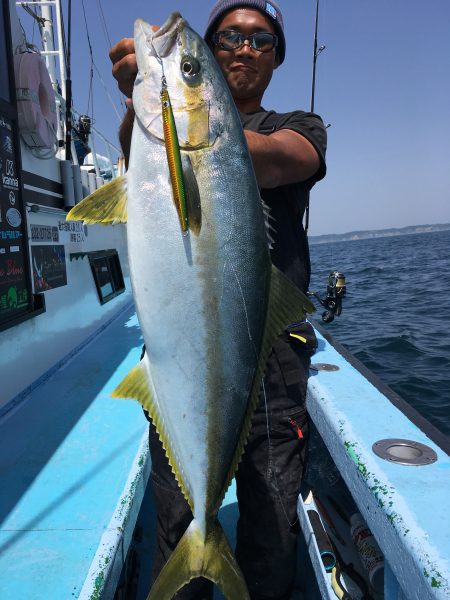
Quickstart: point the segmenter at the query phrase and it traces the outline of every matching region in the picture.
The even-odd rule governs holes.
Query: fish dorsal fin
[[[189,228],[195,235],[199,235],[202,223],[201,214],[201,202],[199,189],[196,178],[189,155],[183,152],[182,157],[182,166],[184,187],[187,213],[188,218]]]
[[[86,224],[91,224],[98,223],[106,225],[127,222],[127,210],[126,179],[124,175],[114,179],[110,182],[100,187],[72,208],[66,217],[66,220],[81,220]]]
[[[267,241],[269,249],[273,249],[275,243],[273,238],[270,231],[276,232],[275,228],[271,225],[271,221],[275,222],[274,218],[271,214],[271,210],[267,203],[266,203],[261,196],[260,199],[263,211],[265,228]]]
[[[146,354],[139,364],[132,369],[112,393],[112,398],[136,399],[149,414],[156,429],[175,477],[192,511],[193,511],[193,502],[184,481],[179,463],[171,446],[168,440],[168,435],[164,424],[164,420],[161,416],[155,398],[155,392],[148,373],[148,359]]]
[[[243,454],[250,430],[252,418],[257,405],[267,362],[274,342],[290,323],[299,321],[305,318],[306,313],[311,313],[315,311],[315,307],[305,295],[280,271],[272,265],[270,289],[265,329],[258,364],[254,378],[248,406],[240,436],[223,491],[219,499],[218,509],[233,478]]]

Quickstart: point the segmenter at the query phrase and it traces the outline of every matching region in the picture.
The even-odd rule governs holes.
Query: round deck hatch
[[[340,369],[337,365],[325,363],[315,363],[310,365],[310,369],[314,371],[336,371]]]
[[[429,447],[421,443],[405,439],[399,439],[391,438],[377,441],[373,444],[372,449],[377,456],[394,463],[405,465],[420,466],[432,464],[437,461],[437,455],[435,451]]]

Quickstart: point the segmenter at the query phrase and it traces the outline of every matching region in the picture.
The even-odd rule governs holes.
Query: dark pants
[[[289,600],[293,590],[295,579],[298,527],[296,506],[301,484],[308,433],[308,422],[305,404],[306,389],[311,352],[316,338],[312,332],[313,341],[307,345],[285,334],[276,341],[268,361],[263,390],[253,418],[249,439],[236,476],[238,502],[240,515],[237,527],[236,558],[246,580],[252,600]],[[192,515],[173,475],[154,427],[150,425],[150,448],[152,459],[152,483],[157,515],[157,537],[153,571],[154,581],[192,519]],[[178,600],[209,600],[212,596],[213,584],[203,579],[196,579],[186,586],[174,597]],[[302,324],[303,328],[307,327],[310,341],[312,329],[308,324]]]

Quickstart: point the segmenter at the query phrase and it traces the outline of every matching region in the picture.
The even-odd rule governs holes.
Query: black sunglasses
[[[257,32],[247,36],[239,32],[231,30],[225,30],[213,33],[212,40],[214,44],[224,50],[228,50],[229,51],[241,48],[248,39],[250,47],[260,52],[269,52],[278,45],[278,37],[270,32]]]

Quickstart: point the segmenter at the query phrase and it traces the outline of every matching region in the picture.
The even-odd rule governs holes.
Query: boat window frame
[[[91,269],[96,287],[99,300],[102,305],[112,300],[112,299],[125,292],[126,288],[120,261],[120,257],[116,249],[110,249],[106,250],[87,252]],[[101,261],[105,261],[109,277],[109,281],[112,291],[106,295],[102,289],[105,284],[100,281],[97,267]]]

